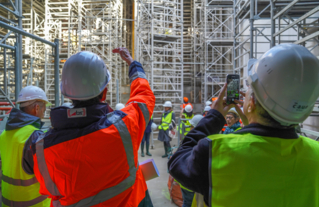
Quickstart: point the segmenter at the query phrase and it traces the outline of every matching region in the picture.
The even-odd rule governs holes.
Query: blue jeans
[[[194,192],[191,192],[182,188],[181,188],[183,199],[183,203],[182,207],[191,207],[194,195]]]
[[[145,132],[142,140],[141,144],[144,144],[145,141],[148,146],[149,142],[151,132]]]

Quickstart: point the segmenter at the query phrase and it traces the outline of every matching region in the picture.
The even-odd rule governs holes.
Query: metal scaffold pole
[[[59,76],[60,72],[59,65],[59,39],[55,39],[54,44],[55,42],[54,55],[54,74],[55,92],[55,107],[60,106],[60,102],[59,87]]]

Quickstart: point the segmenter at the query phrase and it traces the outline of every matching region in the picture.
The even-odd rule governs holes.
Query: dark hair
[[[263,121],[267,123],[267,125],[274,128],[285,129],[293,128],[297,126],[299,124],[288,125],[290,126],[284,126],[282,125],[272,117],[271,116],[262,106],[259,102],[255,97],[255,95],[252,91],[251,95],[255,102],[257,113],[258,113],[261,118],[262,116]]]
[[[96,104],[101,102],[100,100],[102,99],[103,95],[103,93],[99,94],[98,96],[91,99],[82,101],[80,100],[71,100],[73,104],[74,107],[84,107]]]

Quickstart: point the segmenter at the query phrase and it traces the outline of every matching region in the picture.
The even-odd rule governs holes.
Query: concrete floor
[[[176,205],[170,201],[168,188],[167,184],[169,175],[167,171],[167,164],[168,160],[169,159],[160,157],[164,154],[164,150],[163,143],[159,141],[155,140],[154,143],[154,148],[150,150],[150,154],[151,152],[152,156],[149,156],[141,157],[139,149],[139,162],[149,159],[153,158],[155,162],[160,174],[160,177],[147,181],[147,184],[154,207],[176,207]],[[174,139],[171,143],[172,146],[177,146],[177,139]]]

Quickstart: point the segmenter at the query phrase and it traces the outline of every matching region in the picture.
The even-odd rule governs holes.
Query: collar
[[[239,121],[235,123],[230,127],[228,128],[235,129],[236,129],[240,127],[240,122]]]
[[[58,107],[52,109],[50,114],[51,118],[52,127],[58,130],[60,129],[81,128],[89,125],[99,120],[104,117],[108,112],[109,114],[109,109],[108,104],[104,103],[98,103],[96,104],[84,107],[70,108],[62,106]],[[73,112],[78,109],[80,111],[84,109],[86,114],[85,113],[83,117],[80,116],[75,117],[77,118],[68,118],[71,116],[68,116],[68,112]]]
[[[12,130],[23,127],[27,125],[31,125],[39,129],[43,126],[44,123],[43,122],[42,123],[40,118],[26,113],[18,109],[14,108],[13,108],[10,113],[8,120],[6,124],[6,130]]]
[[[233,133],[236,134],[241,134],[250,133],[254,135],[260,136],[273,137],[287,139],[295,139],[299,137],[297,133],[295,132],[295,128],[283,129],[274,128],[270,127],[255,123],[251,124],[250,124],[235,132]]]

